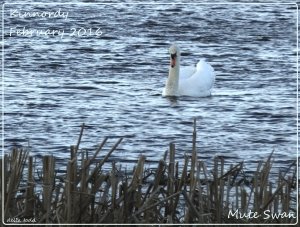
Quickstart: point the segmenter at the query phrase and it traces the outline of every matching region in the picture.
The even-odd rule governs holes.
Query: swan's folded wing
[[[196,71],[196,67],[192,66],[180,66],[180,71],[179,73],[180,77],[179,75],[179,80],[186,79],[192,76]]]
[[[203,60],[201,60],[197,65],[195,73],[191,76],[185,79],[180,80],[179,83],[179,92],[181,95],[194,96],[207,96],[211,94],[211,90],[213,86],[215,78],[215,74],[213,68],[207,63]]]
[[[203,59],[202,59],[197,63],[196,72],[192,75],[191,80],[192,80],[196,83],[197,83],[200,88],[203,89],[209,90],[213,87],[215,79],[215,74],[214,70],[210,64],[208,63]]]

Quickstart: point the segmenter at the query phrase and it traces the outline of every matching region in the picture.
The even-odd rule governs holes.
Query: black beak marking
[[[176,52],[175,54],[171,54],[171,58],[174,60],[177,56]]]

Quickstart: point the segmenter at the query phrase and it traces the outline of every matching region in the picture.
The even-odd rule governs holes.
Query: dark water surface
[[[199,156],[209,161],[217,155],[225,156],[229,162],[245,160],[251,164],[267,157],[275,149],[276,166],[280,166],[296,159],[297,146],[297,120],[296,9],[296,5],[272,4],[113,4],[14,5],[6,4],[5,9],[5,36],[4,99],[5,147],[7,152],[13,145],[29,146],[33,155],[53,154],[63,160],[69,157],[69,146],[76,143],[82,122],[87,125],[80,148],[94,149],[106,135],[110,137],[107,149],[117,141],[117,137],[125,137],[119,149],[113,154],[113,158],[119,162],[134,162],[142,154],[146,155],[148,160],[157,161],[161,159],[170,142],[175,141],[178,159],[191,150],[192,130],[193,117],[197,119],[198,141]],[[175,99],[162,98],[161,94],[168,72],[168,48],[172,42],[177,42],[182,51],[182,65],[195,65],[200,58],[206,58],[216,71],[216,81],[212,96],[205,98],[182,97]],[[22,18],[11,15],[12,10],[20,12],[54,12],[59,10],[68,14],[68,18]],[[25,29],[53,30],[64,30],[63,37],[59,35],[51,36],[35,35],[27,37],[17,34],[16,29]],[[75,28],[77,33],[71,35]]]

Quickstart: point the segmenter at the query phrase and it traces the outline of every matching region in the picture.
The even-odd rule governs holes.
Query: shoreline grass
[[[223,157],[215,157],[211,171],[207,168],[206,163],[197,157],[197,147],[196,122],[194,122],[191,151],[183,159],[183,169],[179,168],[179,161],[175,159],[176,148],[175,143],[170,143],[169,150],[159,162],[156,169],[149,171],[145,166],[146,157],[141,155],[132,171],[124,171],[117,168],[116,164],[112,161],[110,170],[103,170],[103,166],[122,141],[121,137],[103,158],[99,159],[99,154],[107,141],[106,137],[93,154],[89,154],[79,149],[80,144],[84,129],[83,125],[76,145],[70,147],[70,157],[67,163],[67,169],[65,174],[59,174],[56,167],[54,156],[44,156],[41,163],[42,171],[38,172],[32,157],[26,149],[14,148],[10,154],[6,154],[1,162],[1,170],[5,170],[1,176],[1,204],[4,203],[4,210],[1,214],[1,219],[7,224],[61,224],[117,224],[222,224],[283,224],[291,224],[296,223],[297,209],[296,199],[297,169],[296,162],[292,163],[286,170],[278,173],[275,182],[270,180],[273,161],[273,152],[263,161],[259,162],[251,177],[246,178],[244,174],[244,163],[240,162],[227,168]]]

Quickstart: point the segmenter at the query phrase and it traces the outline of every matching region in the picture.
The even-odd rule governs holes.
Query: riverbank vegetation
[[[55,156],[44,155],[39,163],[25,148],[16,148],[4,156],[1,165],[1,202],[5,210],[1,213],[1,219],[8,224],[16,223],[39,224],[95,223],[110,224],[122,223],[133,224],[184,224],[191,223],[195,224],[222,223],[232,224],[241,223],[245,224],[272,223],[296,223],[297,209],[297,170],[296,161],[285,168],[275,172],[276,179],[270,178],[273,160],[273,152],[264,160],[260,161],[251,173],[245,174],[243,161],[232,165],[227,165],[223,157],[218,156],[214,158],[213,166],[209,166],[197,156],[196,129],[194,122],[194,130],[191,140],[193,141],[191,149],[187,151],[184,160],[175,160],[176,147],[174,143],[170,143],[169,148],[155,168],[145,168],[146,156],[141,155],[131,171],[118,168],[115,162],[110,162],[111,167],[108,171],[103,166],[122,141],[121,137],[107,153],[103,154],[103,150],[108,138],[103,141],[92,154],[80,149],[80,143],[84,128],[83,124],[77,144],[70,147],[70,156],[66,163],[66,171],[62,173],[58,169]]]

